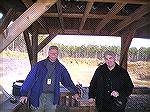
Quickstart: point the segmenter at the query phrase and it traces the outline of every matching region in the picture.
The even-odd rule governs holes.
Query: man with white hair
[[[104,54],[104,58],[105,62],[104,64],[99,66],[96,70],[92,79],[90,83],[89,90],[89,100],[88,98],[89,103],[94,103],[96,100],[96,107],[98,112],[125,112],[125,110],[127,99],[128,96],[131,95],[134,86],[127,71],[117,64],[115,61],[116,54],[114,52],[110,51],[106,51]]]

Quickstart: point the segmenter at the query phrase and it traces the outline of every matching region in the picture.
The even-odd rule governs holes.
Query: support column
[[[125,36],[124,34],[121,38],[121,49],[120,58],[120,62],[119,62],[121,66],[125,69],[127,69],[128,54],[128,51],[133,38],[135,33],[135,31],[130,31],[132,32],[128,32]]]
[[[38,23],[36,22],[34,22],[32,26],[32,55],[31,66],[32,66],[37,62],[38,54]]]
[[[28,29],[23,32],[24,36],[24,38],[26,45],[27,50],[30,63],[31,66],[32,64],[31,60],[33,60],[33,56],[32,49],[31,41],[29,35],[29,30]]]

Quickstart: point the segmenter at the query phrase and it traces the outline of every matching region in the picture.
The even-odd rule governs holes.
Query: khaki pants
[[[31,112],[55,112],[56,110],[56,105],[53,105],[54,94],[52,93],[47,93],[49,94],[42,93],[39,100],[39,107],[36,108],[31,105]]]

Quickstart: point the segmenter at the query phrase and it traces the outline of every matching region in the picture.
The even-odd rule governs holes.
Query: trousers
[[[37,108],[31,105],[31,112],[55,112],[56,110],[56,105],[53,105],[54,94],[52,93],[42,93],[39,99],[39,107],[37,107]]]
[[[97,110],[97,112],[125,112],[125,110],[113,111],[115,110]]]

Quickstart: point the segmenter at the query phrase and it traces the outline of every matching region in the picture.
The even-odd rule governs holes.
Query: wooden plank
[[[93,5],[93,1],[89,1],[86,6],[86,8],[83,16],[81,21],[79,29],[79,33],[80,33],[84,26],[86,20],[88,16]]]
[[[61,0],[58,0],[57,4],[56,2],[57,7],[58,15],[60,23],[60,24],[62,31],[63,33],[65,28],[64,27],[64,22],[62,14],[62,11]]]
[[[119,62],[121,66],[125,69],[127,69],[127,63],[128,51],[133,38],[136,31],[131,31],[125,34],[121,37],[121,49],[120,58]]]
[[[27,50],[29,59],[30,61],[30,66],[31,64],[31,60],[33,60],[33,58],[32,54],[33,56],[32,51],[32,47],[29,35],[29,30],[27,29],[22,33],[24,34],[24,38],[26,45]]]
[[[120,3],[124,3],[137,4],[150,4],[150,1],[148,0],[95,0],[95,2],[105,2],[114,3],[119,2]],[[80,0],[78,1],[82,1],[86,2],[88,0]]]
[[[143,16],[150,12],[150,6],[148,5],[143,5],[139,8],[127,18],[120,23],[114,28],[110,34],[113,35],[125,27],[133,22],[138,20]]]
[[[35,21],[45,12],[55,3],[58,1],[56,0],[39,0],[36,2],[28,9],[18,18],[14,21],[14,23],[7,28],[1,35],[0,33],[0,52],[2,52],[16,37],[26,29]]]
[[[120,35],[121,36],[121,35],[126,35],[127,33],[131,31],[134,31],[139,29],[147,25],[150,24],[149,18],[150,18],[150,14],[147,15],[145,17],[142,17],[141,19],[138,20],[139,20],[131,24],[130,26],[126,27],[126,30],[124,32],[123,31],[121,33],[120,32],[117,32],[117,35]],[[120,34],[122,34],[120,35]],[[119,34],[120,33],[120,34]]]
[[[116,3],[111,9],[108,13],[104,19],[103,17],[103,19],[97,26],[95,30],[96,35],[98,33],[99,33],[100,30],[111,20],[113,16],[117,14],[126,4],[122,3]]]
[[[42,17],[39,17],[37,20],[38,22],[42,27],[46,32],[47,30],[47,34],[48,32],[47,23],[44,21],[43,21]],[[28,8],[33,5],[33,2],[32,1],[22,0],[22,1],[25,5],[27,8]]]
[[[41,50],[53,39],[57,34],[52,34],[50,35],[43,40],[38,46],[38,52]]]
[[[77,34],[78,36],[79,32],[78,29],[65,29],[63,34],[69,34],[73,35]],[[94,35],[92,30],[81,30],[83,31],[79,34],[83,35],[81,34],[86,35],[90,35],[88,34],[93,35]],[[39,30],[39,34],[44,34],[42,33],[46,34],[48,33],[44,32],[44,31],[41,27]],[[55,33],[57,34],[61,34],[60,31],[61,33],[61,29],[54,29],[56,30]],[[51,32],[51,30],[54,30],[52,28],[48,30]]]
[[[11,21],[13,16],[15,13],[13,10],[14,9],[9,9],[4,19],[3,20],[3,21],[0,27],[0,34],[5,30]]]
[[[32,26],[32,60],[30,60],[31,62],[31,66],[33,66],[37,61],[38,47],[38,26],[37,21],[33,23]]]
[[[66,18],[82,18],[83,16],[83,14],[71,13],[62,13],[62,16]],[[90,14],[86,17],[89,18],[98,18],[102,19],[106,17],[106,15]],[[59,13],[51,13],[47,12],[43,14],[42,17],[59,17],[58,14]],[[111,18],[113,19],[117,19],[122,20],[128,17],[126,16],[115,15]],[[21,12],[17,12],[18,16],[19,15],[23,14]]]
[[[150,14],[146,16],[145,17],[140,19],[139,21],[135,22],[129,27],[128,26],[126,31],[136,30],[140,28],[149,24],[150,24],[150,19],[149,21],[150,15]]]

